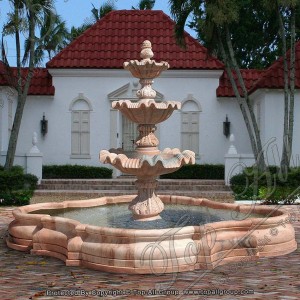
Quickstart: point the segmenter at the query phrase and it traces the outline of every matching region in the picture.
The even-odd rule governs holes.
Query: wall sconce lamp
[[[48,120],[45,119],[45,113],[43,113],[43,117],[40,123],[41,123],[41,132],[44,137],[47,133],[48,131]]]
[[[228,117],[226,114],[226,118],[224,123],[223,121],[223,133],[226,137],[227,139],[230,134],[230,120],[229,122]]]

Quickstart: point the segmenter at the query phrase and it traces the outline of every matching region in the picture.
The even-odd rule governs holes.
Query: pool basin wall
[[[159,196],[164,203],[203,206],[215,209],[226,209],[238,212],[248,213],[253,212],[263,216],[259,218],[250,218],[240,221],[223,221],[197,226],[190,226],[174,228],[149,230],[113,228],[93,226],[70,219],[41,214],[34,214],[34,212],[42,209],[81,208],[117,203],[129,203],[136,195],[129,196],[103,197],[95,199],[35,204],[21,207],[12,211],[15,218],[9,226],[9,236],[6,243],[10,248],[21,251],[29,251],[33,254],[55,257],[64,261],[67,266],[80,266],[103,271],[118,273],[136,273],[143,274],[154,273],[158,274],[176,272],[190,271],[198,269],[211,269],[227,263],[256,260],[260,257],[269,257],[287,254],[297,249],[294,229],[291,223],[290,216],[284,211],[273,207],[257,205],[253,206],[221,203],[204,199],[181,196],[165,195]]]

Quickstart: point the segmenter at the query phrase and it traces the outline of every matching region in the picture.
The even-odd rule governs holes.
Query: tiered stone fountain
[[[30,250],[32,254],[53,256],[62,260],[69,266],[82,266],[103,271],[125,273],[154,273],[177,272],[199,269],[208,269],[227,263],[253,260],[263,256],[276,256],[290,253],[297,248],[294,231],[290,216],[284,211],[264,206],[255,206],[217,203],[209,200],[182,196],[165,195],[158,197],[155,191],[157,185],[156,176],[175,171],[185,164],[193,164],[195,160],[194,153],[188,150],[181,152],[177,149],[166,149],[161,152],[158,148],[159,141],[155,136],[156,125],[170,117],[173,111],[180,108],[180,102],[155,103],[155,92],[152,88],[153,79],[169,67],[167,62],[158,63],[151,59],[153,55],[150,42],[145,40],[142,47],[141,61],[133,60],[123,66],[139,79],[142,87],[137,93],[140,100],[136,103],[125,101],[113,102],[113,108],[118,109],[128,118],[138,125],[139,136],[136,141],[136,150],[133,157],[127,157],[120,149],[100,151],[100,162],[109,163],[123,172],[137,176],[136,184],[139,195],[96,198],[97,199],[35,204],[18,208],[13,211],[15,219],[9,226],[9,236],[6,244],[11,248],[22,251]],[[127,210],[122,203],[128,203],[133,217],[126,215]],[[101,224],[102,219],[108,222]]]
[[[136,152],[133,158],[128,157],[119,149],[112,149],[109,151],[102,150],[100,154],[100,161],[104,163],[109,163],[124,173],[132,174],[137,176],[136,185],[138,189],[138,196],[130,203],[129,208],[132,212],[135,219],[144,220],[152,220],[160,218],[159,215],[164,209],[164,205],[160,198],[156,195],[155,190],[157,186],[157,176],[168,173],[172,173],[180,168],[185,164],[191,164],[195,163],[195,155],[192,151],[186,150],[181,153],[179,149],[166,149],[161,152],[158,149],[159,141],[155,135],[156,125],[168,119],[172,114],[174,110],[182,108],[180,102],[171,101],[160,103],[155,102],[156,91],[152,89],[153,79],[159,76],[161,72],[169,68],[169,64],[165,62],[158,63],[151,59],[153,55],[152,49],[150,41],[144,41],[140,55],[142,59],[141,61],[133,60],[124,63],[124,68],[130,71],[134,77],[139,78],[142,88],[136,92],[139,100],[136,104],[128,100],[114,101],[112,107],[121,111],[123,115],[138,125],[138,129],[139,135],[136,141]]]

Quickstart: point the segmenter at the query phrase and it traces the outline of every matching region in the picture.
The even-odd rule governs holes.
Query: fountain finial
[[[151,60],[151,59],[154,55],[153,51],[152,50],[152,46],[150,41],[149,40],[145,40],[142,44],[141,49],[142,49],[140,55],[140,56],[143,60],[147,61]]]

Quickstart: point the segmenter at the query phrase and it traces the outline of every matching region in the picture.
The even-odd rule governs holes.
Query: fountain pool
[[[33,254],[51,256],[63,260],[67,266],[81,266],[104,271],[122,273],[141,273],[139,274],[191,271],[197,269],[211,269],[222,264],[265,257],[283,255],[294,251],[297,247],[294,230],[291,224],[288,214],[281,210],[276,210],[267,206],[256,206],[218,203],[213,201],[180,196],[160,196],[166,207],[166,213],[176,205],[180,206],[178,210],[183,213],[178,215],[166,226],[155,226],[162,220],[156,220],[147,222],[132,220],[130,214],[119,219],[120,210],[135,198],[134,196],[104,197],[96,199],[35,204],[18,208],[13,211],[15,219],[9,226],[10,235],[6,244],[11,248],[22,251],[29,251]],[[102,209],[98,216],[100,224],[94,226],[83,213],[84,219],[81,223],[79,215],[83,212],[95,209],[98,213]],[[112,227],[101,226],[102,219],[109,219],[113,221]],[[116,208],[115,220],[107,210],[109,206]],[[131,228],[137,222],[141,224],[141,228]],[[201,223],[201,218],[204,224],[193,224],[193,221]],[[149,223],[149,229],[140,229],[144,227]]]
[[[136,124],[139,134],[135,142],[136,147],[134,155],[129,155],[120,149],[101,150],[100,161],[112,165],[124,173],[137,176],[136,184],[138,191],[137,195],[128,196],[106,197],[88,200],[68,201],[57,203],[34,204],[18,208],[13,211],[15,219],[9,226],[9,236],[6,244],[11,248],[22,251],[29,251],[33,254],[51,256],[64,260],[67,266],[82,266],[103,271],[123,273],[137,273],[141,274],[189,271],[202,268],[210,269],[222,264],[241,261],[247,258],[256,259],[260,257],[282,255],[294,251],[297,247],[294,230],[287,214],[283,211],[264,206],[255,206],[219,203],[203,199],[180,196],[156,194],[157,182],[156,178],[160,175],[174,172],[184,165],[195,163],[195,155],[192,151],[167,148],[161,151],[158,149],[159,141],[155,135],[156,125],[168,119],[174,111],[181,108],[181,102],[171,101],[159,103],[155,101],[156,92],[152,89],[153,79],[159,76],[161,72],[169,68],[169,64],[165,62],[158,63],[151,59],[154,55],[150,41],[143,41],[141,55],[142,61],[134,60],[124,63],[124,68],[130,71],[133,76],[140,79],[141,89],[136,92],[140,100],[134,103],[128,100],[114,101],[111,108],[121,110],[123,115]]]

